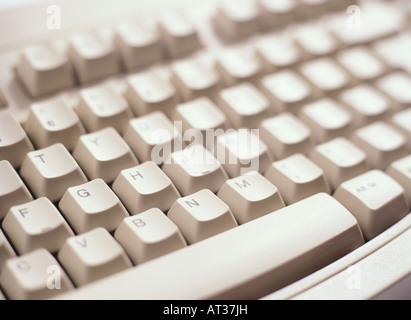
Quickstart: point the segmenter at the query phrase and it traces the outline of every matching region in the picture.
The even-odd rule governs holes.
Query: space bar
[[[256,299],[287,285],[325,266],[355,249],[364,243],[362,235],[356,220],[345,208],[329,195],[320,193],[255,220],[172,253],[56,297],[59,299],[98,300],[111,299],[189,300],[210,299]]]

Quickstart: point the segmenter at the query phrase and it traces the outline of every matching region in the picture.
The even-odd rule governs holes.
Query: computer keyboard
[[[0,300],[89,299],[181,300],[390,299],[411,299],[411,214],[411,6],[408,1],[300,0],[232,0],[118,1],[75,0],[67,1],[41,1],[0,11]]]

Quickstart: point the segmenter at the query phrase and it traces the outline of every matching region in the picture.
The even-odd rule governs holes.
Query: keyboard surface
[[[0,10],[0,299],[125,299],[152,300],[259,299],[264,300],[309,299],[411,299],[410,279],[411,203],[411,6],[408,1],[272,0],[212,1],[208,0],[134,1],[39,1]]]

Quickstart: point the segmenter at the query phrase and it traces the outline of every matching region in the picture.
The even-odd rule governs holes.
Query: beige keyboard
[[[218,299],[238,300],[329,299],[411,299],[411,214],[411,31],[410,27],[411,7],[408,1],[272,0],[212,1],[208,0],[144,1],[40,1],[0,10],[0,299],[74,299],[195,300]]]

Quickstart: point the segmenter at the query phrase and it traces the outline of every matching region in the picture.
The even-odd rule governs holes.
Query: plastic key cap
[[[124,219],[118,228],[115,233],[115,238],[125,249],[130,258],[134,264],[142,263],[179,249],[183,248],[187,245],[180,231],[177,227],[162,211],[157,208],[152,208],[135,216]]]
[[[0,277],[0,283],[4,292],[9,299],[20,300],[39,300],[48,299],[54,296],[73,289],[73,285],[70,281],[65,272],[60,266],[56,259],[46,250],[41,248],[21,256],[8,260]]]
[[[103,227],[111,232],[115,230],[123,219],[128,216],[128,213],[118,198],[102,179],[96,179],[86,183],[72,187],[67,190],[58,204],[59,209],[76,233],[82,233],[98,227]]]
[[[66,238],[75,235],[56,207],[46,198],[42,197],[27,203],[12,207],[9,211],[4,220],[2,226],[4,231],[19,254],[23,254],[38,248],[44,248],[53,253],[57,252],[60,249]]]
[[[22,51],[19,63],[16,70],[25,87],[33,97],[37,97],[70,87],[74,85],[74,78],[72,68],[67,58],[64,54],[58,52],[49,45],[45,44],[26,48]]]
[[[306,156],[297,153],[284,159],[272,163],[267,169],[263,175],[278,188],[286,204],[290,204],[298,201],[317,193],[322,192],[331,193],[325,177],[323,170],[319,167]]]

